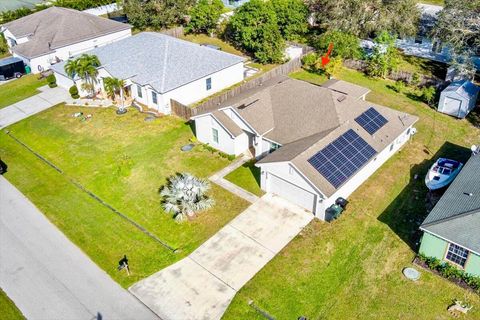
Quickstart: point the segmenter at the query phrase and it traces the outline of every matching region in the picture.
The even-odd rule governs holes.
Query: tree
[[[360,45],[360,41],[355,35],[335,30],[324,32],[320,37],[319,37],[315,44],[316,49],[321,52],[327,52],[330,43],[334,44],[333,45],[333,49],[331,55],[333,57],[340,57],[344,59],[359,59],[362,55],[362,51]]]
[[[124,80],[112,77],[108,77],[103,79],[104,87],[105,90],[109,96],[113,99],[115,99],[116,95],[118,94],[120,98],[120,103],[119,110],[122,114],[125,110],[124,103],[124,92],[125,82]]]
[[[96,69],[100,66],[100,62],[97,56],[93,55],[83,54],[79,57],[68,61],[67,62],[64,67],[65,72],[75,81],[75,79],[77,76],[83,80],[82,88],[87,91],[93,94],[94,89],[97,82],[98,70]]]
[[[422,99],[429,105],[431,105],[436,94],[436,90],[434,86],[423,87],[421,94]]]
[[[213,32],[216,28],[221,15],[224,9],[223,1],[219,0],[200,0],[191,11],[190,14],[190,21],[187,26],[187,31],[195,33],[204,33],[209,34]]]
[[[0,55],[6,54],[8,51],[8,46],[5,38],[3,34],[4,33],[0,33]]]
[[[274,10],[276,14],[278,27],[283,37],[288,40],[292,40],[304,34],[308,31],[308,17],[309,13],[308,8],[305,4],[303,0],[271,0],[272,5]]]
[[[267,2],[260,0],[251,0],[238,8],[230,20],[227,29],[227,36],[231,41],[251,54],[261,63],[274,63],[283,61],[283,51],[285,44],[278,28],[276,15],[271,2]]]
[[[124,2],[123,9],[128,18],[130,23],[135,27],[139,29],[145,29],[149,27],[158,30],[181,24],[185,21],[185,17],[190,9],[196,2],[195,0],[125,0]]]
[[[437,21],[432,30],[432,36],[450,45],[456,54],[463,55],[467,53],[480,54],[480,0],[446,0],[444,9],[439,13]]]
[[[384,30],[403,36],[411,36],[417,33],[420,12],[416,4],[417,0],[308,0],[310,10],[316,22],[322,30],[338,30],[344,32],[348,32],[358,37],[363,38]]]
[[[376,37],[374,41],[375,43],[374,51],[368,62],[368,66],[367,71],[369,75],[379,77],[385,78],[390,72],[397,69],[399,62],[399,56],[398,51],[395,46],[395,38],[389,33],[383,30],[378,37]]]
[[[206,192],[210,189],[210,183],[206,180],[197,178],[187,173],[181,173],[169,178],[167,184],[161,188],[160,194],[163,198],[162,203],[163,209],[168,213],[173,213],[174,218],[177,222],[181,222],[193,217],[195,213],[211,208],[214,204],[214,201],[206,196]]]

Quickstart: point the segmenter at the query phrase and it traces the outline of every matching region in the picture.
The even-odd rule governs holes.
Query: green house
[[[419,253],[446,261],[473,275],[480,276],[480,155],[473,155],[468,161],[425,220],[420,227],[423,232]]]

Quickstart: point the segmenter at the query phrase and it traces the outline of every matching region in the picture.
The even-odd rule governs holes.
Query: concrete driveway
[[[77,247],[72,243],[27,199],[17,189],[0,175],[0,286],[28,319],[86,319],[157,319],[159,318],[127,291],[114,282],[105,272],[100,269]]]
[[[313,215],[301,208],[277,196],[267,194],[248,208],[187,257],[173,265],[133,285],[129,290],[151,309],[164,319],[174,320],[189,319],[220,319],[238,290],[246,283],[261,269],[312,220]]]
[[[45,110],[55,105],[65,101],[72,100],[67,90],[60,87],[50,88],[47,85],[39,88],[40,93],[21,101],[1,109],[0,110],[0,129],[4,128],[8,126],[24,119],[32,115]]]

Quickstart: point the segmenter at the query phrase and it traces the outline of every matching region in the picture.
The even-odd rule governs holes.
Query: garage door
[[[268,192],[276,194],[308,210],[313,212],[315,207],[316,198],[315,194],[305,190],[295,185],[272,174],[268,173],[267,177],[268,185]]]
[[[449,114],[451,115],[458,116],[460,111],[462,101],[448,97],[445,98],[444,107],[444,112]]]

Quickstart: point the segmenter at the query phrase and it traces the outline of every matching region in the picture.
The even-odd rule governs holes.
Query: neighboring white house
[[[99,80],[96,86],[96,90],[103,90],[103,83],[102,78],[113,77],[125,80],[127,94],[140,103],[163,114],[171,114],[171,99],[187,105],[205,98],[214,93],[240,82],[244,79],[244,58],[218,50],[158,33],[150,32],[144,32],[108,45],[85,53],[99,57],[101,65],[98,69],[99,73]],[[58,85],[67,89],[75,83],[66,73],[64,67],[66,62],[55,65],[52,69],[56,75]],[[86,94],[80,90],[82,81],[76,77],[76,84],[82,94]]]
[[[340,197],[346,198],[402,146],[406,143],[413,132],[411,127],[419,118],[363,100],[369,90],[343,81],[331,81],[323,87],[284,77],[280,77],[267,82],[258,87],[225,102],[218,110],[193,117],[198,140],[229,154],[238,155],[249,150],[259,159],[257,166],[261,168],[261,187],[264,191],[277,194],[314,213],[317,218],[328,221],[324,211]]]
[[[467,80],[462,80],[451,83],[447,88],[445,88],[442,92],[439,100],[438,111],[444,113],[454,116],[458,118],[465,118],[471,110],[473,110],[476,106],[476,102],[479,94],[480,88],[476,86],[471,82]]]
[[[438,15],[443,8],[442,6],[431,5],[418,3],[417,6],[421,12],[421,16],[419,30],[416,36],[412,37],[407,37],[396,40],[396,46],[406,54],[420,57],[446,63],[450,62],[452,58],[452,54],[450,48],[438,39],[433,39],[430,37],[430,33],[437,19]],[[480,57],[475,56],[471,59],[478,69],[480,69]]]
[[[9,49],[14,56],[22,59],[31,69],[34,74],[50,68],[54,64],[78,54],[131,36],[131,26],[111,20],[71,9],[56,7],[52,7],[4,24],[0,29],[6,38]]]

